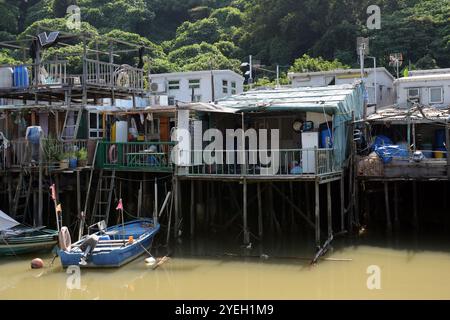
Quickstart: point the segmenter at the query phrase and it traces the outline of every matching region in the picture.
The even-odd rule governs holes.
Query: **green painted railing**
[[[171,158],[171,152],[175,142],[127,142],[123,143],[106,141],[99,141],[98,146],[95,167],[103,169],[128,170],[159,172],[172,172],[174,167]]]

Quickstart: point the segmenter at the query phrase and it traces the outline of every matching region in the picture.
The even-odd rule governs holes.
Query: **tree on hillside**
[[[337,60],[329,61],[325,60],[321,57],[313,58],[306,54],[303,55],[303,56],[295,60],[293,64],[289,70],[289,72],[307,72],[326,71],[338,69],[346,69],[350,67],[346,65]]]
[[[71,5],[77,5],[78,0],[53,0],[52,7],[53,14],[55,18],[62,18],[66,16],[67,14],[67,8]]]
[[[220,26],[217,19],[211,18],[206,18],[192,23],[188,21],[184,22],[177,30],[176,37],[173,41],[172,49],[176,49],[187,45],[191,45],[197,43],[205,42],[210,43],[214,43],[218,41],[220,36],[220,32],[219,30]]]

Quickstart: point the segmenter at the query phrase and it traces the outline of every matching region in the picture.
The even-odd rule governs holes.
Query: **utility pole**
[[[252,55],[249,55],[249,81],[248,79],[250,88],[251,90],[253,87],[253,70],[252,59]]]
[[[277,64],[276,67],[276,87],[278,88],[280,87],[279,74],[279,64]]]

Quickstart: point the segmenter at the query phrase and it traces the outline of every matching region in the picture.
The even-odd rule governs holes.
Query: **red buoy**
[[[43,260],[39,258],[36,258],[31,261],[31,268],[34,269],[39,269],[43,267],[44,265],[44,264]]]

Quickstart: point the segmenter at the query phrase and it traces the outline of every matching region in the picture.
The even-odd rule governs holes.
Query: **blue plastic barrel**
[[[22,88],[30,86],[29,85],[29,76],[27,67],[23,65],[19,66],[14,67],[13,76],[13,80],[14,87],[18,88]]]
[[[322,148],[332,148],[332,139],[331,130],[329,130],[328,128],[323,130],[320,133],[320,142],[319,147]]]

